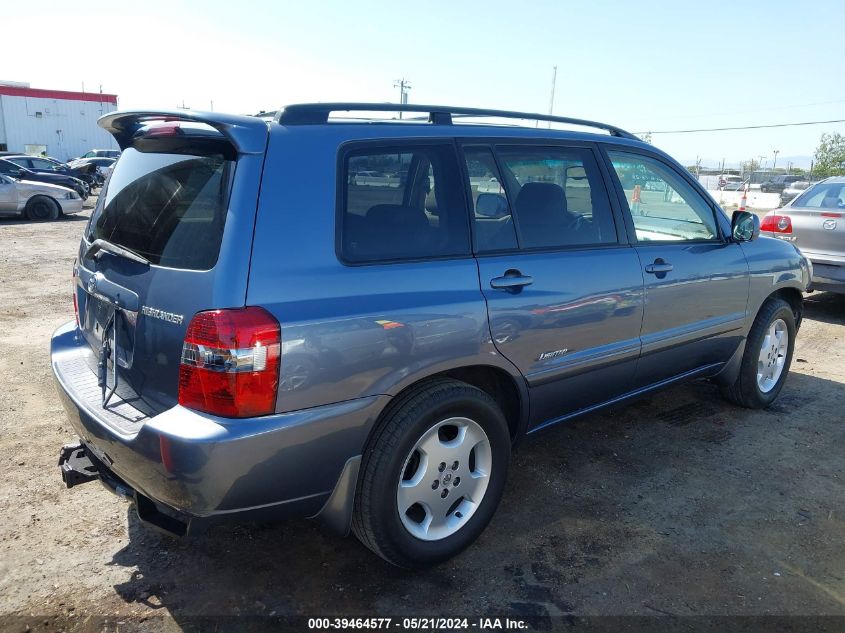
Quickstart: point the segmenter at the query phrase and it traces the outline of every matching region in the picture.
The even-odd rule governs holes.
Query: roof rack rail
[[[501,110],[414,104],[376,103],[338,103],[295,104],[286,106],[276,114],[275,121],[283,125],[327,124],[331,112],[369,111],[374,112],[420,112],[428,114],[428,121],[433,124],[452,125],[453,117],[492,117],[555,122],[602,129],[617,137],[639,140],[636,136],[616,126],[588,120],[568,117]]]

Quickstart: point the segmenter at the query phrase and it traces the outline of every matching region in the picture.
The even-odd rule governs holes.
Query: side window
[[[548,147],[498,147],[498,153],[511,198],[520,248],[541,248],[607,244],[617,243],[617,238],[612,213],[605,188],[596,161],[589,149]]]
[[[508,249],[516,249],[518,245],[512,216],[502,180],[495,162],[492,151],[488,148],[468,147],[464,151],[472,196],[474,229],[477,252],[485,252]]]
[[[49,161],[41,159],[34,158],[29,160],[33,169],[44,171],[55,171],[55,165]]]
[[[352,151],[344,160],[344,185],[340,243],[343,259],[353,262],[365,262],[470,255],[469,238],[465,206],[457,160],[452,145],[413,145]]]
[[[637,240],[641,242],[658,241],[717,240],[719,236],[713,211],[709,204],[678,174],[658,160],[631,153],[610,151],[609,155],[614,169],[622,186],[634,224]]]

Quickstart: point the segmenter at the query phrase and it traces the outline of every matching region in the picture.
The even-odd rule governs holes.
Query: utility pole
[[[553,113],[555,97],[557,66],[553,66],[553,74],[551,88],[551,92],[549,109],[549,113],[550,117]],[[551,121],[549,121],[548,126],[550,129]]]
[[[400,104],[408,104],[408,92],[411,88],[410,80],[406,80],[405,78],[394,80],[394,88],[400,88]],[[400,110],[399,114],[399,118],[402,119],[404,114]]]

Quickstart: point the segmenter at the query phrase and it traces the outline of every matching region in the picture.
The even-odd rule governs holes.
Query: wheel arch
[[[54,205],[58,212],[58,217],[62,217],[63,213],[62,206],[57,199],[47,194],[42,193],[38,193],[28,198],[21,212],[24,216],[31,203],[40,199],[48,200]]]
[[[766,303],[772,299],[782,299],[792,308],[796,322],[796,332],[800,326],[803,313],[803,295],[800,289],[789,286],[784,286],[768,294],[756,307],[753,314],[749,313],[749,329]],[[721,386],[731,385],[735,382],[739,374],[747,340],[748,331],[746,331],[742,341],[739,345],[730,359],[726,362],[724,366],[712,380]]]
[[[381,428],[382,419],[393,411],[396,404],[403,401],[413,392],[425,388],[428,383],[439,378],[451,378],[477,387],[492,397],[502,409],[505,416],[513,446],[524,436],[527,429],[529,403],[527,385],[522,377],[513,375],[501,367],[482,364],[471,364],[449,368],[420,377],[393,394],[376,418],[363,445],[364,452]],[[355,455],[348,460],[327,503],[314,517],[334,532],[346,536],[350,530],[356,490],[359,484],[362,455]]]
[[[498,365],[472,363],[442,368],[423,374],[417,374],[411,380],[401,385],[397,391],[390,393],[391,397],[390,402],[380,413],[367,438],[366,446],[370,441],[375,430],[384,416],[389,414],[391,404],[403,400],[407,394],[425,387],[426,383],[438,378],[449,378],[467,383],[480,389],[492,397],[502,410],[507,422],[512,441],[515,442],[525,434],[528,418],[528,396],[527,385],[521,375],[515,375]]]
[[[803,293],[796,288],[790,287],[784,287],[774,292],[764,299],[764,300],[758,308],[758,312],[767,301],[773,298],[778,298],[787,302],[790,306],[795,316],[796,324],[796,331],[800,326],[803,315]]]

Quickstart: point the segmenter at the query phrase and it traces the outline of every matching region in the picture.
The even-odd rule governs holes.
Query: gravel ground
[[[550,430],[526,442],[516,451],[502,507],[477,543],[458,558],[426,573],[410,573],[387,566],[352,538],[337,538],[305,520],[277,525],[217,527],[200,539],[176,540],[142,528],[126,504],[95,483],[66,491],[55,466],[59,446],[74,439],[52,384],[47,343],[52,330],[72,317],[71,265],[87,213],[51,223],[0,220],[0,463],[6,470],[0,490],[0,614],[80,621],[91,615],[134,617],[172,616],[168,626],[181,627],[193,616],[321,614],[372,615],[509,613],[515,616],[575,614],[672,615],[845,615],[845,425],[845,296],[810,294],[790,377],[777,404],[766,411],[746,411],[725,404],[707,382],[681,386],[623,408],[598,413]],[[7,629],[23,622],[6,618]]]

